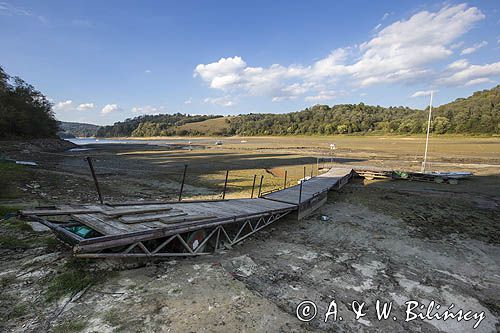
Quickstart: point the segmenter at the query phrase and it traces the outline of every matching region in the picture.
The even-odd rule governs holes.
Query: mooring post
[[[92,160],[90,156],[87,156],[86,159],[89,165],[91,172],[95,185],[98,195],[100,203],[103,204],[103,200],[99,185],[95,171],[93,165]]]
[[[253,198],[255,185],[256,181],[256,179],[257,175],[254,175],[253,180],[252,190],[251,194],[251,198]]]
[[[180,202],[182,199],[183,188],[184,186],[186,174],[187,169],[188,165],[186,164],[185,163],[184,167],[182,179],[181,183],[181,187],[180,188],[178,201]]]
[[[263,181],[264,176],[262,174],[261,176],[259,188],[258,195],[259,198],[261,195],[261,193]]]
[[[314,166],[315,165],[311,164],[311,177],[310,175],[311,179],[313,176],[313,172]]]
[[[227,170],[226,173],[224,186],[223,191],[222,198],[224,201],[226,192],[227,187],[227,183],[228,179],[229,170]]]
[[[285,170],[284,179],[284,184],[283,189],[286,189],[287,181],[287,170]]]
[[[306,166],[304,166],[303,171],[303,180],[305,180],[306,176]]]
[[[300,181],[299,195],[298,208],[298,214],[300,214],[301,203],[302,191],[303,181]]]

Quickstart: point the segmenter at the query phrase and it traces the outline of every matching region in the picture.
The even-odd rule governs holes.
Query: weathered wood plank
[[[104,214],[110,217],[118,217],[126,215],[134,215],[147,213],[151,213],[163,211],[167,211],[172,210],[172,207],[144,207],[140,208],[133,208],[125,209],[119,210],[121,209],[115,209],[101,212]]]
[[[130,216],[122,217],[120,218],[120,222],[122,222],[126,224],[141,223],[153,221],[157,221],[161,218],[175,217],[189,215],[179,210],[174,211],[176,212],[172,212],[168,214],[159,214],[140,216]]]
[[[263,197],[265,198],[277,201],[293,204],[298,204],[299,198],[300,196],[301,203],[309,201],[314,197],[333,188],[340,183],[343,178],[348,176],[352,173],[352,169],[332,169],[329,171],[302,183],[302,192],[300,195],[300,185],[296,185],[280,191],[271,193]]]
[[[89,214],[76,214],[71,216],[72,218],[91,228],[104,235],[117,235],[122,234],[127,231],[116,227],[102,222],[101,219]]]
[[[75,208],[77,209],[53,209],[31,210],[23,210],[20,212],[24,215],[49,216],[69,215],[76,214],[84,214],[99,213],[103,210],[99,209]]]
[[[166,224],[170,224],[182,222],[192,222],[196,221],[214,219],[218,217],[216,216],[199,215],[195,216],[191,215],[192,216],[181,217],[169,219],[160,219],[161,222]]]

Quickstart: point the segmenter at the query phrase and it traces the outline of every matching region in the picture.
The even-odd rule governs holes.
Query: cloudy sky
[[[10,75],[18,75],[46,94],[53,101],[57,119],[104,124],[143,114],[180,112],[194,114],[235,114],[255,112],[285,112],[296,111],[315,104],[365,103],[385,106],[396,105],[424,108],[428,101],[428,90],[436,91],[435,104],[443,104],[478,90],[490,88],[500,82],[500,3],[496,1],[447,2],[417,1],[247,1],[0,1],[0,64]]]

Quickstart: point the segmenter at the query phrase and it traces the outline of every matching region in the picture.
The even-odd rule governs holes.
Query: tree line
[[[0,139],[19,139],[42,138],[55,138],[58,130],[58,125],[52,110],[52,105],[44,95],[33,87],[18,77],[11,77],[0,66]]]
[[[137,137],[185,135],[212,135],[210,134],[251,136],[258,135],[326,135],[366,133],[389,134],[417,134],[426,132],[427,122],[427,110],[418,110],[405,107],[385,107],[361,104],[323,105],[316,105],[301,111],[282,114],[249,114],[232,117],[206,126],[180,127],[185,124],[223,117],[218,115],[191,115],[178,113],[174,114],[148,115],[127,119],[109,126],[98,127],[94,125],[70,123],[61,123],[61,128],[66,134],[75,131],[100,137]],[[42,93],[18,77],[11,77],[0,66],[0,139],[33,138],[47,138],[56,137],[59,125],[54,116],[51,103]],[[491,89],[476,92],[467,98],[460,98],[450,103],[434,108],[431,126],[431,132],[439,134],[483,134],[496,135],[500,134],[500,85]]]
[[[426,132],[427,126],[428,109],[424,110],[419,110],[401,106],[393,107],[372,106],[361,103],[357,104],[346,104],[330,106],[326,105],[316,105],[301,111],[282,114],[253,114],[241,115],[225,120],[230,125],[222,127],[217,131],[222,135],[240,135],[244,136],[267,135],[317,135],[360,134],[370,133],[379,134],[420,134]],[[433,109],[431,127],[431,132],[438,134],[500,134],[500,85],[491,89],[476,92],[468,98],[461,98]],[[173,115],[143,116],[116,123],[112,126],[108,126],[98,131],[98,135],[105,136],[158,136],[181,135],[209,135],[198,130],[180,129],[176,127],[189,122],[203,121],[210,116],[191,116],[178,113]]]
[[[145,115],[127,119],[122,122],[117,122],[112,125],[101,127],[97,132],[97,137],[126,137],[130,136],[139,137],[187,135],[186,131],[179,130],[175,127],[194,122],[199,122],[210,119],[221,117],[217,115],[190,115],[178,113],[174,114]]]
[[[326,105],[316,105],[302,111],[285,114],[258,114],[242,115],[231,120],[229,135],[326,135],[360,133],[403,134],[414,134],[425,133],[427,129],[428,110],[417,110],[404,107],[391,107],[371,106],[361,103],[330,106]],[[467,98],[461,98],[433,109],[431,127],[432,132],[438,134],[500,134],[500,85],[488,90],[480,91]]]

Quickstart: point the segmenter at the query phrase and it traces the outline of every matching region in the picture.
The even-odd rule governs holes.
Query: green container
[[[90,228],[86,226],[74,226],[76,227],[71,227],[67,228],[67,230],[83,238],[88,238],[90,237],[93,230]]]

